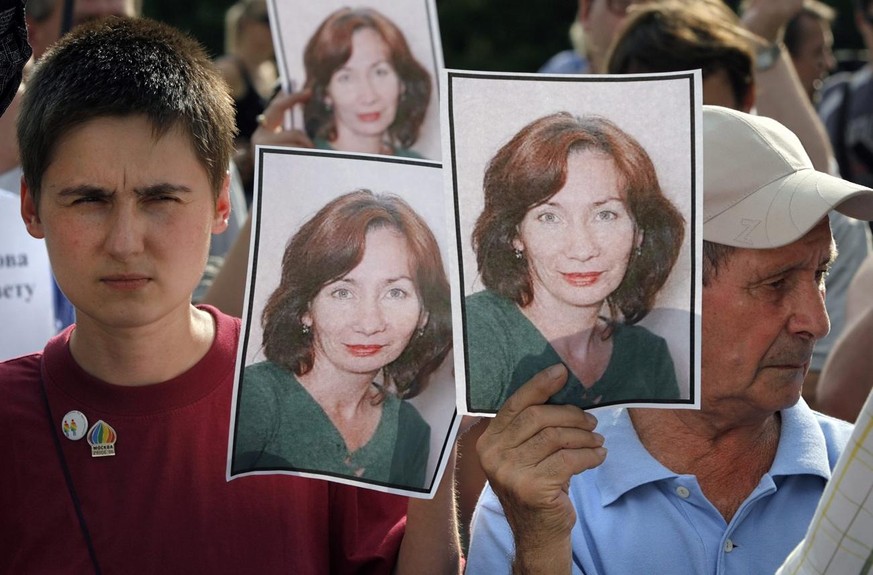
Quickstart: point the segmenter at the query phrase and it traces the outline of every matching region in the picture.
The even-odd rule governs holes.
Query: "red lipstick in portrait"
[[[348,345],[347,343],[346,347],[350,354],[357,357],[368,357],[379,353],[384,346],[380,345]]]
[[[567,282],[573,286],[578,287],[585,287],[590,286],[596,283],[603,272],[586,272],[584,273],[562,273],[562,275]]]

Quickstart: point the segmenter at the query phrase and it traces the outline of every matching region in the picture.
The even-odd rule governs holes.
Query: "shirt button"
[[[724,545],[724,552],[729,553],[734,549],[734,545],[731,539],[727,539]]]
[[[683,486],[680,486],[675,489],[676,493],[679,497],[683,499],[687,499],[690,495],[690,493],[689,489]]]

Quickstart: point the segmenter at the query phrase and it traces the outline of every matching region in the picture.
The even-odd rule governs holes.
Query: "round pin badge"
[[[76,441],[84,438],[88,430],[88,420],[84,414],[76,410],[71,410],[63,417],[62,424],[62,429],[64,436],[71,440]]]

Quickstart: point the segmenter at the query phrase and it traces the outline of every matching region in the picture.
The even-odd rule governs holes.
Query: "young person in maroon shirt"
[[[298,477],[260,476],[226,481],[226,453],[239,322],[211,307],[194,307],[189,300],[205,266],[211,234],[224,232],[230,211],[227,169],[233,142],[233,108],[225,86],[198,44],[172,28],[151,21],[114,18],[81,26],[47,53],[34,70],[22,106],[18,130],[23,170],[21,212],[30,235],[45,240],[57,281],[76,308],[78,322],[48,342],[43,352],[0,363],[0,417],[7,431],[0,453],[8,468],[0,480],[0,573],[91,572],[327,573],[458,572],[459,552],[449,472],[434,501],[421,501]]]

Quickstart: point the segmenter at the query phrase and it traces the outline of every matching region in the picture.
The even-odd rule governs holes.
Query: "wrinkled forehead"
[[[812,269],[833,263],[837,255],[837,249],[831,230],[829,218],[826,216],[801,237],[786,245],[780,247],[759,249],[751,248],[735,248],[729,261],[729,265],[738,264],[743,267],[757,271],[759,276],[765,276],[771,273],[784,272],[796,269]]]

